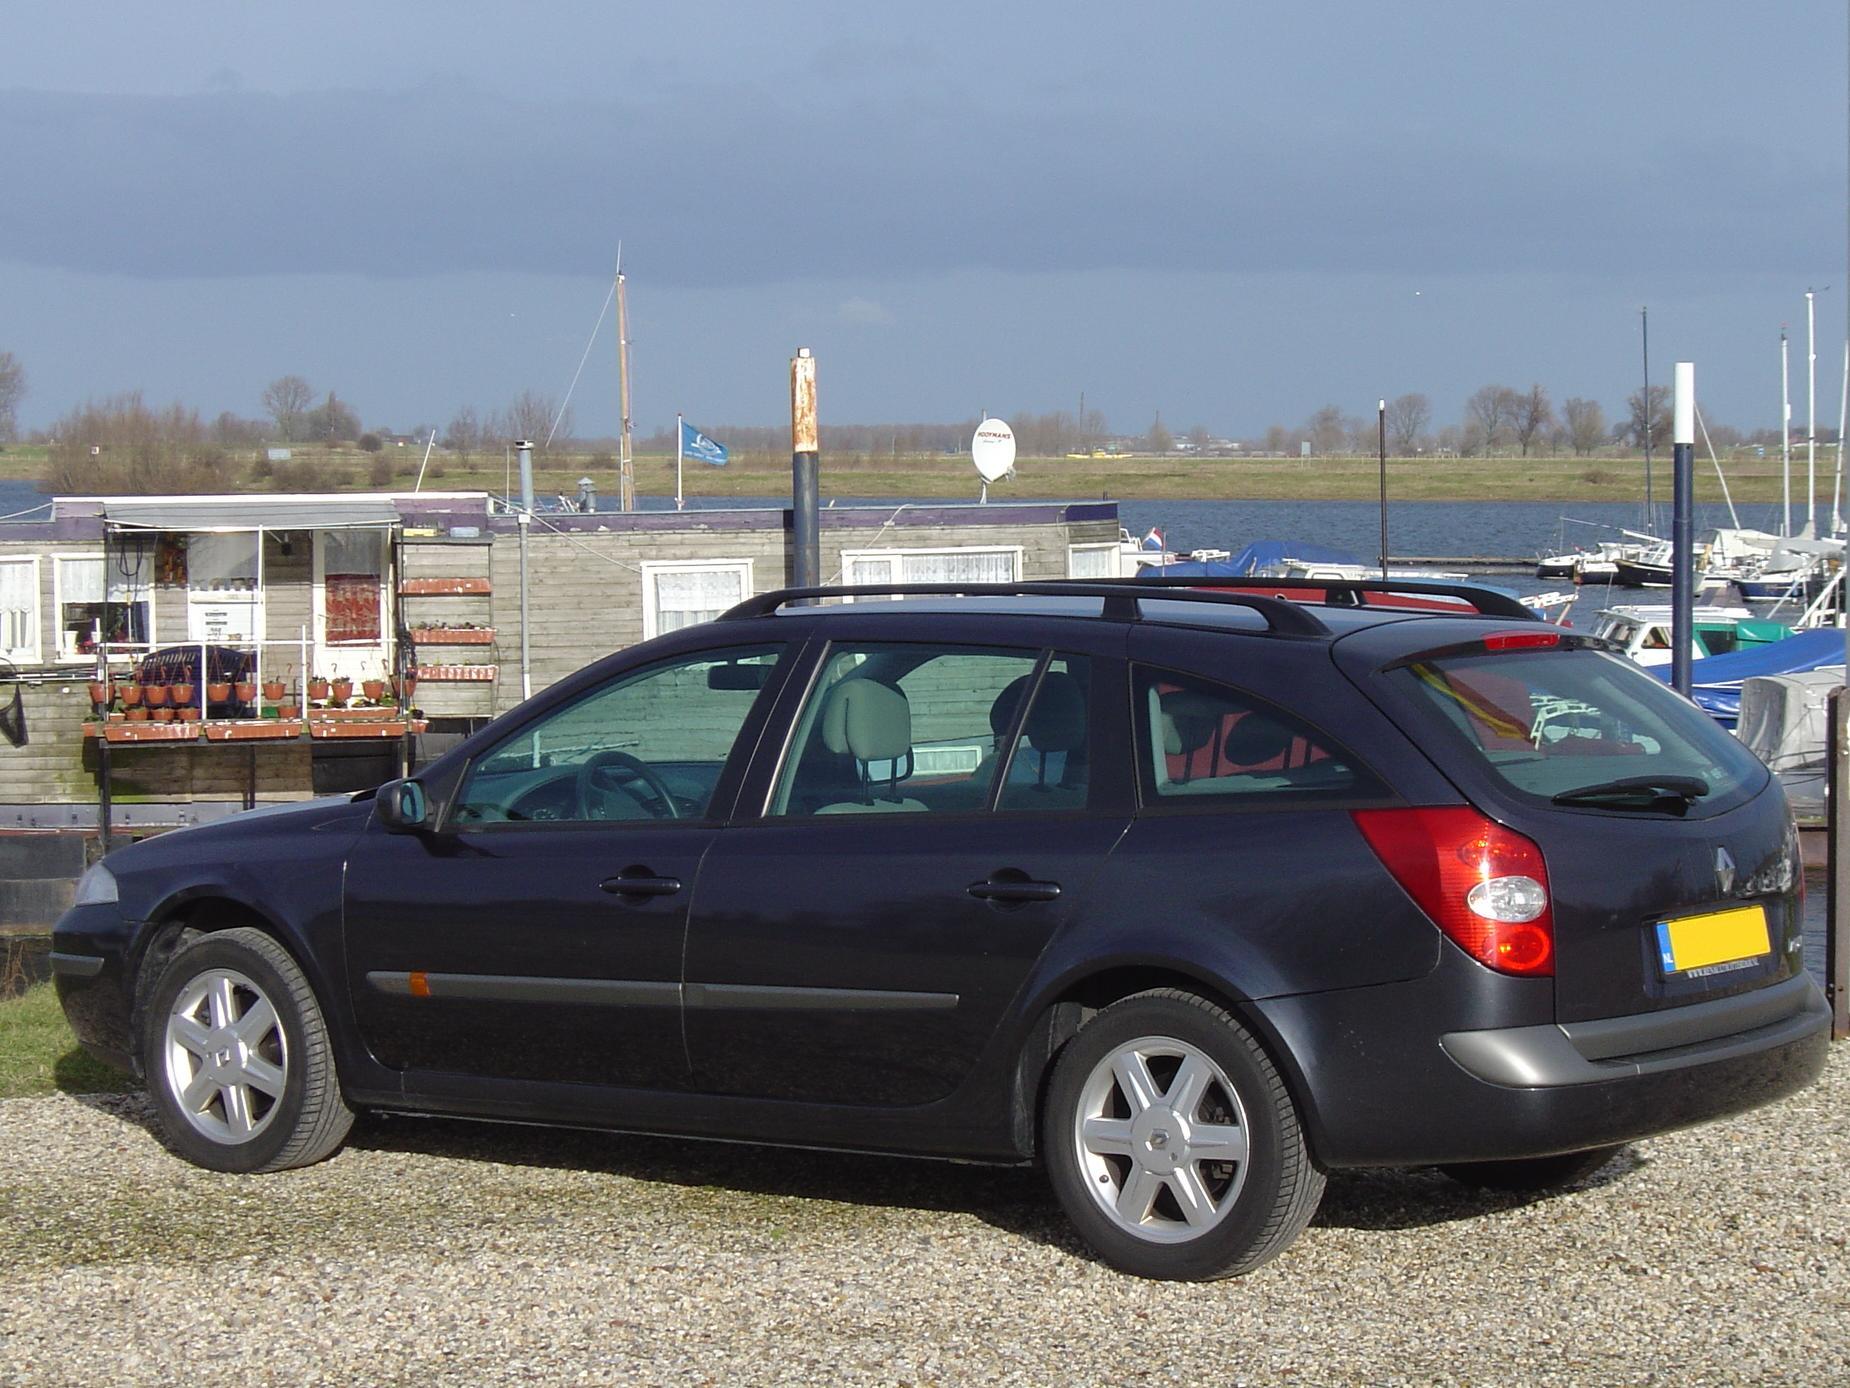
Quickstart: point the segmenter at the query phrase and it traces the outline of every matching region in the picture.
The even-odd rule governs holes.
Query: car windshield
[[[1513,790],[1557,804],[1595,808],[1681,811],[1700,801],[1716,809],[1760,788],[1768,774],[1758,760],[1713,720],[1628,661],[1606,653],[1576,648],[1452,656],[1414,662],[1394,674],[1474,756]]]

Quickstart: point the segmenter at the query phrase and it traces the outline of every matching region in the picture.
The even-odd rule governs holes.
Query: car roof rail
[[[1299,603],[1261,594],[1221,591],[1195,583],[1103,579],[1099,580],[1035,580],[1005,583],[840,585],[781,589],[753,596],[722,613],[719,620],[743,619],[767,615],[787,606],[826,598],[936,596],[993,597],[1022,596],[1088,597],[1102,598],[1104,618],[1129,622],[1142,618],[1141,600],[1173,601],[1245,608],[1265,618],[1269,632],[1282,635],[1329,636],[1330,628]]]
[[[1362,595],[1372,592],[1453,598],[1471,604],[1479,615],[1540,621],[1535,612],[1515,596],[1480,585],[1445,579],[1408,579],[1229,576],[1151,576],[1133,580],[1144,586],[1210,589],[1224,584],[1229,589],[1262,595],[1283,594],[1295,590],[1325,593],[1326,597],[1320,605],[1366,607],[1387,611],[1385,605],[1364,603]],[[1354,600],[1344,603],[1330,600],[1328,595],[1347,595]],[[1421,609],[1434,615],[1447,615],[1442,609]]]

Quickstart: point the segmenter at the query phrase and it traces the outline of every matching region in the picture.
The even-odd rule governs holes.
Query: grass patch
[[[41,1096],[60,1091],[71,1093],[128,1092],[141,1088],[136,1078],[104,1065],[82,1051],[63,1016],[52,984],[39,982],[17,996],[0,1000],[0,1099]]]

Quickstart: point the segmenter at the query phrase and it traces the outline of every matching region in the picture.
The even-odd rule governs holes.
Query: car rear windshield
[[[1447,743],[1463,746],[1515,792],[1566,807],[1619,811],[1714,812],[1740,802],[1763,787],[1768,774],[1762,764],[1710,717],[1625,659],[1591,649],[1560,649],[1462,654],[1415,661],[1393,674],[1450,733]]]

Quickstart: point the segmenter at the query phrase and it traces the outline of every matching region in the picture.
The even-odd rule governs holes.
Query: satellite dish
[[[986,485],[1008,476],[1013,472],[1016,455],[1016,443],[1012,430],[1004,420],[991,418],[982,421],[974,434],[971,445],[972,460],[976,470]]]

